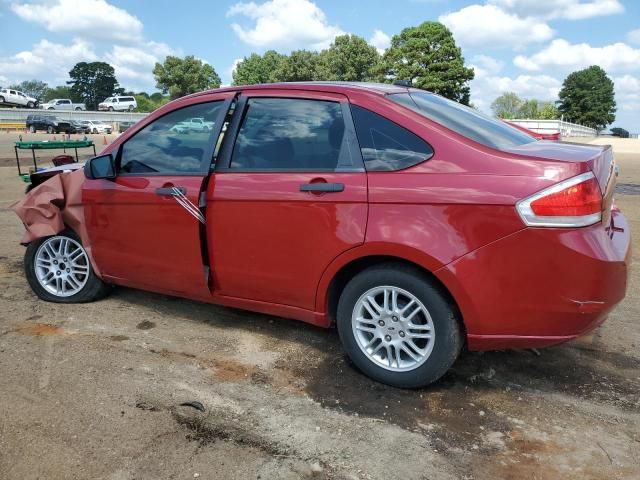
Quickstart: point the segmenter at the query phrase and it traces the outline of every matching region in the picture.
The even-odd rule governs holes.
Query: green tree
[[[212,66],[197,59],[193,56],[187,56],[183,58],[168,55],[163,63],[156,63],[153,72],[155,79],[157,83],[156,87],[164,93],[168,93],[171,99],[178,98],[193,93],[205,90],[219,87],[221,83],[220,78]]]
[[[287,57],[273,50],[269,50],[262,55],[259,55],[254,53],[247,57],[237,64],[233,74],[233,85],[244,85],[270,83],[274,82],[274,72],[278,69],[280,65]]]
[[[543,104],[540,108],[538,112],[538,119],[560,119],[560,113],[555,105],[551,101]]]
[[[106,98],[113,95],[119,88],[115,75],[114,67],[104,62],[78,62],[69,73],[71,80],[66,83],[70,86],[71,93],[82,100],[86,105],[88,109],[97,110],[98,104]]]
[[[79,102],[83,100],[72,92],[70,87],[66,86],[57,86],[55,87],[50,87],[45,90],[43,94],[43,102],[46,102],[52,99],[57,98],[68,98],[75,102]]]
[[[614,84],[601,67],[594,65],[585,69],[574,72],[567,76],[559,93],[558,109],[562,114],[573,122],[584,124],[600,130],[604,128],[615,120],[616,104],[614,96]]]
[[[523,102],[514,92],[506,92],[494,100],[491,105],[491,108],[495,116],[500,118],[507,119],[516,118]]]
[[[162,106],[170,100],[168,96],[163,95],[159,92],[154,93],[151,95],[145,92],[135,93],[136,102],[138,105],[138,112],[152,112]]]
[[[42,100],[48,87],[47,83],[39,80],[34,79],[32,80],[27,80],[15,85],[10,86],[10,88],[15,89],[21,91],[27,95],[37,99]]]
[[[539,118],[539,101],[535,99],[529,99],[523,101],[519,108],[517,112],[517,117],[522,118],[531,119],[535,119]]]
[[[284,57],[283,61],[279,63],[277,67],[273,73],[273,77],[272,81],[277,82],[312,81],[319,79],[319,53],[305,50],[292,51],[289,56]]]
[[[474,70],[464,66],[464,59],[459,48],[456,44],[451,32],[441,23],[427,21],[416,27],[405,28],[399,35],[394,35],[390,46],[383,55],[380,69],[381,79],[385,81],[400,80],[408,80],[416,87],[434,92],[467,105],[470,99],[470,91],[468,82],[474,78]]]
[[[355,35],[342,35],[336,37],[331,45],[328,49],[321,52],[318,72],[318,76],[323,80],[346,81],[368,81],[374,79],[381,58],[376,49],[367,43],[365,39]]]

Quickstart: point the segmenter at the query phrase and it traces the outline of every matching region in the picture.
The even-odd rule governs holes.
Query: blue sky
[[[0,0],[0,23],[2,31],[0,46],[0,84],[4,85],[32,78],[42,79],[53,85],[64,84],[69,70],[78,61],[103,60],[115,66],[117,79],[126,89],[154,91],[154,82],[151,72],[154,63],[169,54],[182,55],[192,54],[212,64],[225,83],[230,83],[233,65],[249,53],[274,49],[286,53],[294,49],[320,49],[326,47],[338,33],[352,33],[362,36],[382,51],[388,44],[390,37],[405,28],[429,20],[440,20],[452,30],[468,64],[475,68],[476,78],[471,85],[473,103],[487,112],[493,99],[505,91],[514,91],[522,97],[554,100],[563,80],[571,71],[594,64],[602,66],[615,82],[618,107],[616,124],[634,132],[640,132],[640,2],[633,0],[368,0],[352,1],[321,0],[191,1],[145,0],[130,1],[116,0]]]

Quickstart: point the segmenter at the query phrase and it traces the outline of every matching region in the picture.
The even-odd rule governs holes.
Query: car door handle
[[[326,193],[335,192],[340,192],[344,191],[345,187],[343,183],[309,183],[305,184],[300,184],[300,192],[328,192]]]
[[[156,188],[155,192],[157,195],[164,196],[176,196],[177,192],[181,193],[182,195],[186,194],[186,188],[182,187],[176,187],[170,186],[172,187],[166,187]]]

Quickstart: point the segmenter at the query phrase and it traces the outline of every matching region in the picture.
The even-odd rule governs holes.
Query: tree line
[[[544,102],[534,99],[522,99],[513,92],[506,92],[495,99],[491,105],[492,111],[497,117],[505,119],[523,118],[532,119],[558,119],[563,118],[568,121],[585,125],[600,131],[615,120],[616,105],[613,81],[609,78],[604,70],[598,66],[591,66],[587,68],[573,72],[566,77],[558,95],[559,100],[555,102]],[[620,135],[620,131],[625,129],[612,129],[613,134]]]
[[[285,54],[270,50],[262,54],[253,53],[238,62],[232,74],[234,85],[304,81],[369,81],[389,83],[399,80],[406,81],[414,87],[430,91],[466,105],[470,103],[470,81],[475,77],[473,68],[466,66],[464,58],[450,30],[439,22],[427,21],[417,26],[405,28],[398,34],[393,36],[389,47],[381,53],[360,36],[348,34],[337,36],[328,48],[321,51],[297,50]],[[193,56],[168,56],[154,65],[153,72],[158,92],[153,93],[125,91],[119,84],[112,66],[104,62],[81,62],[75,65],[69,73],[70,80],[63,86],[49,87],[46,83],[36,80],[25,81],[13,87],[44,101],[54,98],[70,98],[76,102],[84,102],[89,109],[97,109],[98,103],[109,96],[126,94],[135,96],[140,112],[152,111],[170,100],[203,90],[221,87],[221,79],[213,66]],[[592,67],[572,73],[565,79],[557,102],[545,102],[534,99],[522,99],[512,92],[507,92],[495,99],[491,106],[495,115],[506,119],[520,117],[540,119],[554,119],[563,115],[572,121],[591,126],[599,130],[614,121],[616,108],[612,82],[599,66]]]

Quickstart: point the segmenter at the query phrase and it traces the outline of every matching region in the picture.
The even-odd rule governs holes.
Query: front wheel
[[[89,260],[88,254],[81,244],[80,239],[71,230],[66,230],[55,236],[42,238],[33,241],[29,244],[25,253],[24,264],[27,281],[38,297],[46,301],[61,303],[81,303],[93,301],[104,297],[108,292],[109,286],[96,276]]]
[[[369,268],[356,275],[345,287],[338,303],[337,320],[338,331],[344,348],[355,365],[364,373],[375,380],[395,387],[414,388],[425,386],[439,379],[454,363],[462,347],[462,334],[456,313],[438,287],[428,278],[419,271],[401,264],[390,263]]]
[[[34,103],[32,102],[28,102],[27,107],[27,108],[32,109],[34,108]]]
[[[47,133],[49,134],[53,134],[54,132],[54,131],[53,127],[49,126],[48,128],[47,126]]]
[[[31,125],[29,128],[29,132],[32,133],[36,133],[36,129],[35,126]]]
[[[81,111],[82,110],[81,107],[77,107],[76,106],[75,111]]]

